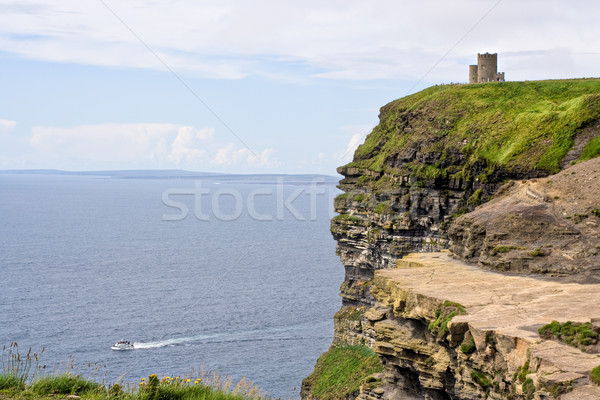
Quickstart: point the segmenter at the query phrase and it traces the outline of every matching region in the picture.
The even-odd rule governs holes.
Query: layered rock
[[[464,374],[455,348],[463,343],[457,338],[441,339],[427,329],[443,295],[424,297],[400,313],[395,312],[402,296],[388,298],[378,271],[396,267],[398,260],[412,252],[436,252],[450,247],[455,239],[457,253],[483,264],[481,245],[494,223],[485,225],[485,229],[457,217],[475,210],[477,206],[490,200],[506,182],[529,179],[540,179],[557,172],[571,161],[597,155],[600,113],[600,80],[579,81],[517,82],[497,84],[461,86],[454,85],[431,88],[381,107],[379,124],[356,151],[352,163],[337,169],[344,176],[338,187],[345,192],[335,200],[335,210],[340,214],[332,220],[331,231],[337,242],[337,250],[346,272],[340,291],[343,301],[342,309],[335,315],[335,344],[361,344],[373,347],[386,363],[385,385],[365,385],[359,398],[372,400],[382,398],[484,398],[487,394],[469,373]],[[536,206],[555,195],[528,184],[525,194]],[[491,360],[484,352],[472,357],[470,370],[485,371],[484,365]],[[462,340],[472,329],[463,325]],[[511,380],[496,385],[515,386]],[[527,267],[522,272],[543,271]],[[527,251],[533,254],[538,249],[537,245]],[[451,228],[458,221],[463,228]],[[463,311],[447,308],[448,313]],[[303,392],[309,397],[310,387]],[[436,359],[435,366],[427,365]]]
[[[600,323],[600,311],[597,307],[600,297],[600,285],[583,285],[556,280],[506,275],[485,271],[451,258],[448,253],[423,253],[409,255],[399,262],[398,268],[378,271],[375,276],[372,292],[378,305],[366,314],[375,335],[374,349],[382,357],[386,369],[383,377],[381,397],[387,399],[411,397],[426,399],[499,399],[554,398],[569,394],[563,398],[600,399],[600,387],[589,384],[589,371],[600,364],[597,344],[587,347],[587,353],[559,341],[541,339],[537,332],[539,328],[553,320],[587,322]],[[461,311],[443,318],[445,308]],[[446,325],[439,329],[440,312]],[[596,335],[600,330],[600,325],[595,325]]]
[[[531,181],[510,182],[492,200],[473,211],[457,219],[450,229],[449,236],[452,241],[452,251],[462,259],[490,269],[517,272],[549,274],[555,276],[567,276],[587,283],[600,280],[600,159],[593,159],[569,167],[555,175]]]

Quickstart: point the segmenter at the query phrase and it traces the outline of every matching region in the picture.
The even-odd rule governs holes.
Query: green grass
[[[0,400],[53,400],[70,395],[75,395],[92,400],[256,400],[265,398],[262,392],[244,378],[234,385],[232,379],[223,379],[216,373],[203,372],[198,374],[194,378],[164,377],[160,380],[155,374],[151,375],[137,384],[129,384],[124,387],[117,383],[109,384],[103,381],[101,383],[70,371],[72,364],[67,367],[68,371],[59,373],[47,373],[45,367],[39,364],[38,355],[30,351],[21,357],[17,343],[13,342],[8,348],[4,345],[2,355],[2,369],[0,373]]]
[[[319,358],[316,364],[314,372],[304,381],[311,387],[311,396],[323,400],[343,399],[359,390],[360,385],[371,375],[383,371],[383,366],[378,356],[369,348],[365,346],[342,346],[338,347],[333,347]]]
[[[600,385],[600,366],[597,366],[590,371],[590,381],[595,384],[598,385]]]
[[[600,136],[597,136],[588,142],[582,152],[581,157],[580,155],[580,160],[584,161],[587,160],[600,156]]]
[[[552,321],[551,323],[544,326],[537,331],[542,338],[549,339],[557,339],[574,347],[582,348],[598,343],[599,336],[590,322],[580,323],[569,321],[562,324],[557,321]]]
[[[508,82],[485,84],[436,86],[392,102],[382,108],[379,123],[357,149],[353,160],[348,166],[394,175],[411,175],[421,179],[447,179],[458,176],[470,182],[476,178],[485,183],[500,168],[509,172],[521,173],[528,170],[537,169],[550,173],[558,172],[562,160],[572,146],[576,131],[600,119],[600,79],[573,79],[527,82]],[[600,155],[600,136],[588,142],[580,159],[589,159]],[[430,161],[414,161],[399,164],[395,161],[410,153],[413,149],[420,149]],[[372,184],[371,179],[364,178],[360,184]]]
[[[472,336],[469,334],[468,338],[461,344],[460,348],[462,353],[466,354],[470,354],[474,352],[475,352],[476,348],[475,342]]]
[[[484,390],[489,388],[493,385],[492,384],[488,377],[483,373],[479,371],[474,371],[471,373],[471,377],[476,384],[480,386]]]
[[[139,385],[130,385],[126,387],[116,384],[106,386],[80,376],[69,373],[48,375],[35,379],[32,383],[21,387],[0,388],[0,398],[19,400],[51,400],[68,395],[74,395],[93,400],[237,400],[258,399],[265,398],[254,386],[243,380],[234,386],[231,380],[213,379],[213,375],[205,375],[203,379],[185,379],[165,377],[160,379],[155,375],[150,375],[148,379],[144,379]],[[0,375],[0,382],[3,382],[3,375]]]
[[[454,317],[458,315],[462,315],[466,314],[466,310],[461,304],[447,300],[445,302],[439,305],[435,312],[436,320],[430,323],[428,327],[429,331],[433,334],[441,338],[445,337],[448,332],[448,324]]]
[[[90,380],[85,379],[78,375],[73,375],[69,373],[62,373],[64,374],[52,375],[48,375],[34,380],[30,387],[31,391],[39,395],[54,394],[72,394],[94,392],[99,392],[103,390],[103,386]]]

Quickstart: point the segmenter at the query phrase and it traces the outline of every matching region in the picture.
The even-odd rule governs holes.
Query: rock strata
[[[378,271],[375,275],[372,292],[377,301],[376,307],[365,314],[375,333],[374,350],[382,357],[386,369],[382,381],[383,399],[397,399],[405,395],[433,399],[527,399],[561,398],[600,399],[600,387],[590,384],[588,375],[592,368],[600,365],[600,356],[594,348],[595,354],[587,353],[561,342],[541,339],[536,330],[552,320],[590,322],[600,316],[600,285],[586,285],[536,277],[512,276],[486,271],[454,259],[447,252],[411,254],[398,261],[398,268]],[[456,303],[465,308],[465,315],[457,315],[450,319],[443,334],[432,332],[431,324],[438,318],[436,314],[444,303]],[[531,378],[533,390],[531,396],[523,392],[523,383]],[[518,375],[524,373],[520,380]]]
[[[476,263],[485,268],[510,272],[541,273],[556,276],[568,276],[573,280],[585,282],[600,282],[600,159],[593,159],[569,167],[557,174],[541,179],[511,182],[503,187],[492,200],[456,220],[449,230],[452,251],[463,260]]]

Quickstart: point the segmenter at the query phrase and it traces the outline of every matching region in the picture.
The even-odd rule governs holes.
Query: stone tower
[[[497,53],[491,54],[487,52],[483,54],[478,53],[477,58],[477,65],[469,65],[469,83],[477,83],[499,81],[504,81],[504,72],[498,73],[497,70]]]

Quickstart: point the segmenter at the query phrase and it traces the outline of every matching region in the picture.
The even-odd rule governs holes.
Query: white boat
[[[110,348],[113,350],[130,350],[134,349],[134,345],[130,341],[126,341],[122,340],[117,342]]]

